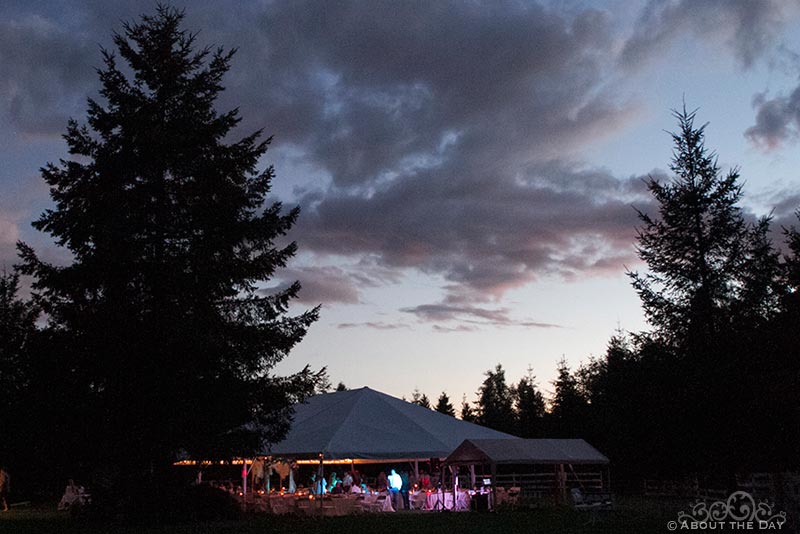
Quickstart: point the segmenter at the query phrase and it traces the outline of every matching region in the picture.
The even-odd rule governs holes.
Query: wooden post
[[[246,511],[247,491],[247,480],[248,476],[247,461],[243,457],[242,470],[242,509]]]
[[[451,511],[456,511],[457,507],[457,500],[458,480],[459,466],[457,465],[455,466],[451,466],[451,471],[453,478],[453,505]]]
[[[496,488],[497,488],[496,479],[497,471],[496,467],[496,463],[493,462],[490,464],[491,478],[492,502],[491,509],[495,509],[497,502],[496,497],[497,493]]]
[[[324,457],[323,453],[320,453],[319,456],[318,475],[317,480],[320,490],[318,497],[318,503],[317,507],[320,515],[322,514],[323,498],[327,489],[325,484],[323,483],[324,479],[324,462],[323,464]]]

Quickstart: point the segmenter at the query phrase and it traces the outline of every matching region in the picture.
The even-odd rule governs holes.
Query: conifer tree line
[[[643,332],[614,332],[603,356],[590,359],[572,371],[562,358],[547,403],[530,370],[517,384],[509,384],[500,365],[486,372],[474,405],[463,399],[460,418],[523,437],[584,438],[611,457],[618,480],[633,482],[644,477],[676,478],[699,475],[725,480],[738,473],[796,470],[800,467],[800,381],[800,232],[795,225],[779,229],[782,239],[773,243],[771,216],[749,221],[742,207],[742,182],[737,168],[722,174],[715,154],[704,147],[704,126],[695,126],[695,112],[676,111],[678,126],[673,139],[672,178],[662,182],[652,178],[646,183],[658,207],[657,213],[641,212],[636,245],[644,269],[627,273],[640,298],[650,329]]]

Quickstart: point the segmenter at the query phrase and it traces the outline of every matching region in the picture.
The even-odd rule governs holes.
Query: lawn
[[[621,501],[612,512],[591,522],[589,514],[568,509],[549,509],[487,513],[426,513],[404,512],[393,514],[376,514],[342,517],[303,518],[297,517],[256,515],[235,521],[149,527],[88,523],[74,520],[54,510],[55,506],[14,509],[7,513],[0,514],[0,533],[53,533],[76,534],[91,533],[136,534],[266,534],[358,534],[366,532],[380,534],[483,534],[493,532],[534,534],[539,533],[565,534],[598,533],[636,533],[667,532],[667,521],[676,518],[677,510],[686,508],[686,503],[659,503],[638,498]]]

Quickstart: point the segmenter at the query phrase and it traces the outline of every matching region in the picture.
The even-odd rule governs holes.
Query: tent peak
[[[329,459],[349,458],[353,459],[444,458],[465,439],[472,438],[508,439],[512,436],[454,418],[364,386],[357,389],[325,393],[308,398],[304,403],[295,405],[291,429],[284,440],[269,447],[272,454],[290,457],[317,457],[321,452]]]

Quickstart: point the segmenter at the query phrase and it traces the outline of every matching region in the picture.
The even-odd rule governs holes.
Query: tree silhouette
[[[647,184],[659,207],[657,216],[638,212],[643,225],[638,232],[638,252],[649,270],[644,274],[628,272],[654,332],[640,335],[637,361],[622,367],[624,374],[608,367],[602,394],[612,400],[613,374],[623,381],[634,375],[649,388],[632,387],[630,403],[649,406],[649,414],[628,410],[642,429],[648,429],[651,441],[657,436],[663,465],[676,471],[730,473],[738,470],[788,468],[792,463],[788,435],[797,436],[797,363],[786,337],[787,326],[784,306],[791,291],[780,257],[769,237],[769,216],[748,225],[739,204],[742,194],[738,168],[722,175],[714,154],[704,147],[704,128],[694,126],[695,112],[676,112],[680,130],[673,134],[672,180],[662,184],[651,178]]]
[[[484,373],[486,377],[479,389],[477,405],[477,423],[503,432],[514,433],[515,419],[513,407],[513,398],[505,377],[505,372],[499,363],[493,371],[489,370]]]
[[[557,377],[552,383],[554,390],[551,402],[551,407],[548,418],[549,420],[548,429],[551,437],[572,438],[581,438],[585,437],[587,414],[586,400],[580,390],[578,380],[571,372],[566,361],[562,356],[557,365]]]
[[[722,177],[714,154],[707,151],[704,145],[704,126],[694,127],[695,112],[688,113],[685,109],[674,114],[679,123],[679,132],[672,134],[675,145],[671,169],[675,174],[675,179],[665,185],[650,177],[647,184],[659,207],[658,218],[639,211],[643,227],[638,230],[638,250],[640,258],[647,264],[648,273],[628,272],[640,297],[645,314],[656,334],[670,344],[686,344],[694,348],[706,346],[724,326],[737,283],[736,277],[744,260],[747,229],[741,210],[737,205],[741,197],[738,169],[734,169]]]
[[[455,411],[454,407],[446,393],[442,392],[438,399],[436,406],[434,408],[435,411],[454,417],[455,417]]]
[[[4,429],[4,439],[0,441],[0,457],[12,462],[11,468],[21,467],[34,456],[29,454],[31,448],[30,433],[23,431],[23,426],[33,414],[29,401],[28,394],[31,384],[40,379],[33,361],[34,346],[36,335],[36,321],[40,311],[33,302],[22,300],[19,296],[19,277],[16,273],[3,271],[0,275],[0,428]]]
[[[86,126],[70,120],[65,137],[71,158],[42,169],[54,203],[33,225],[72,253],[72,263],[62,267],[43,262],[29,246],[19,243],[23,272],[35,276],[34,288],[48,316],[48,328],[59,341],[58,355],[83,396],[81,417],[92,422],[93,431],[79,444],[96,465],[112,465],[122,477],[142,478],[187,452],[199,459],[250,454],[286,433],[291,402],[313,392],[315,375],[308,369],[288,377],[273,376],[271,369],[300,341],[317,316],[316,309],[291,317],[286,311],[300,289],[299,283],[268,295],[262,285],[296,253],[295,243],[278,246],[297,218],[298,208],[285,212],[279,203],[266,203],[274,173],[272,167],[256,170],[271,140],[256,132],[228,142],[240,120],[237,110],[218,112],[214,106],[235,51],[197,49],[194,35],[181,28],[183,12],[160,5],[156,14],[127,25],[113,39],[118,55],[103,49],[104,67],[99,70],[101,101],[89,100]]]
[[[462,401],[460,411],[460,419],[464,421],[473,423],[477,422],[477,415],[475,412],[475,410],[466,399],[466,395],[462,395]]]
[[[512,389],[517,425],[517,435],[526,438],[544,438],[545,399],[536,386],[536,379],[530,366],[526,374]]]
[[[432,409],[429,398],[425,394],[420,392],[416,387],[412,393],[412,398],[411,402],[419,406],[430,409]]]
[[[19,288],[19,277],[17,273],[3,271],[0,275],[0,416],[9,412],[11,407],[32,378],[31,374],[29,350],[36,330],[35,323],[40,311],[33,303],[24,301],[18,296]]]

